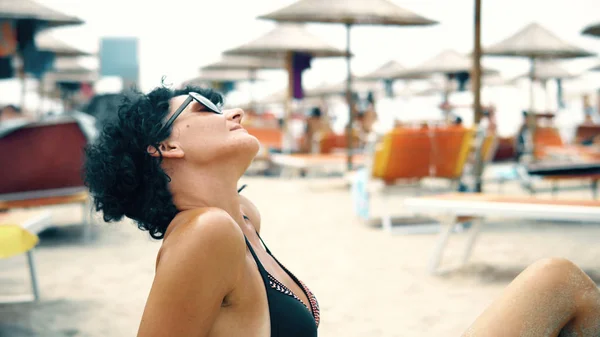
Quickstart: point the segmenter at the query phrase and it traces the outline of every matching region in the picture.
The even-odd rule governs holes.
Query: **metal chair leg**
[[[33,249],[32,249],[27,252],[27,257],[29,268],[31,283],[32,292],[34,300],[34,301],[38,301],[39,299],[39,290],[36,273],[35,263],[33,253]]]

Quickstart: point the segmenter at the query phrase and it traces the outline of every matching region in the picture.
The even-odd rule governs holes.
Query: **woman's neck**
[[[179,169],[177,173],[170,183],[170,188],[175,206],[181,211],[199,208],[212,207],[222,209],[232,216],[235,221],[239,224],[245,223],[240,208],[239,194],[237,192],[237,183],[239,178],[224,176],[224,172],[217,174],[214,172],[201,171],[187,172]]]

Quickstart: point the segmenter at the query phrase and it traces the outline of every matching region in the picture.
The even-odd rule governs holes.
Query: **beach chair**
[[[575,144],[581,144],[588,143],[592,142],[595,137],[600,136],[600,125],[596,124],[582,124],[577,127],[575,135]]]
[[[458,128],[448,128],[416,129],[399,127],[384,135],[380,143],[375,146],[370,165],[371,181],[383,180],[383,187],[378,190],[384,204],[384,213],[382,217],[382,227],[391,228],[392,219],[391,210],[395,208],[389,204],[389,197],[403,188],[417,184],[416,194],[422,193],[420,186],[421,181],[426,178],[436,178],[447,179],[450,183],[450,189],[454,188],[456,183],[463,173],[467,157],[472,145],[474,133],[472,129]]]
[[[451,181],[453,185],[459,180],[462,175],[469,156],[474,149],[474,130],[460,127],[449,127],[445,128],[436,128],[432,139],[433,143],[432,162],[433,167],[432,172],[432,177],[447,179]],[[484,145],[484,147],[492,144]]]
[[[425,213],[439,217],[442,221],[437,243],[431,257],[428,270],[432,274],[438,273],[446,245],[455,226],[460,217],[469,217],[477,219],[469,231],[469,236],[460,261],[461,266],[468,262],[485,219],[489,217],[497,217],[527,220],[570,221],[577,221],[600,222],[600,202],[585,200],[546,200],[530,197],[495,195],[475,193],[457,193],[441,195],[416,197],[404,199],[404,207],[412,211]]]
[[[282,150],[283,134],[281,129],[273,127],[262,127],[244,126],[248,133],[256,137],[260,144],[260,148],[259,153],[256,158],[261,160],[268,159],[269,155],[269,150],[271,149]]]
[[[557,128],[553,127],[543,127],[539,126],[535,129],[534,136],[534,158],[537,160],[542,160],[548,156],[548,147],[562,147],[565,145],[559,132]]]
[[[347,151],[346,149],[347,139],[345,134],[336,134],[332,132],[329,132],[316,136],[310,153],[291,153],[271,154],[271,160],[273,164],[277,165],[281,168],[280,177],[287,178],[298,178],[303,171],[307,177],[315,177],[322,173],[335,173],[342,174],[346,171],[347,165]],[[353,154],[353,168],[363,167],[365,161],[365,157],[362,150],[355,147]],[[358,145],[358,136],[353,134],[353,139]]]
[[[0,213],[0,259],[7,258],[26,253],[30,280],[31,290],[31,294],[4,295],[0,297],[0,303],[16,303],[36,301],[39,299],[39,289],[37,279],[34,257],[34,248],[37,244],[39,240],[36,234],[51,226],[51,213],[47,211],[42,211],[38,210],[26,212],[21,211],[6,213]]]
[[[80,204],[83,210],[84,239],[90,239],[93,219],[91,201],[83,181],[82,170],[84,159],[84,146],[95,137],[93,122],[82,120],[72,116],[64,116],[27,124],[11,130],[4,130],[0,134],[0,149],[10,149],[10,156],[2,156],[0,163],[4,177],[0,178],[0,211],[9,211],[19,209],[45,207],[70,204]]]

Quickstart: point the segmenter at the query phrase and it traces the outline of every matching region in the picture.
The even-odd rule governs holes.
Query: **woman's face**
[[[257,153],[259,148],[258,140],[247,132],[240,124],[244,116],[243,110],[237,109],[223,110],[223,114],[218,114],[210,111],[201,104],[194,100],[186,108],[174,121],[171,134],[168,140],[179,146],[184,158],[197,164],[204,164],[222,160],[239,159],[248,165]],[[168,119],[186,99],[188,95],[181,95],[171,99]]]

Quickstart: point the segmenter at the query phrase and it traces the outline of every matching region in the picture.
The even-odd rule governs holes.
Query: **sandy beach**
[[[262,214],[262,236],[276,256],[314,291],[320,303],[322,314],[319,336],[420,336],[459,336],[512,279],[529,264],[541,258],[554,256],[569,258],[587,271],[598,282],[600,278],[600,247],[597,243],[600,236],[600,226],[587,224],[525,223],[491,218],[474,250],[472,260],[468,267],[444,276],[430,276],[425,269],[436,240],[436,234],[406,235],[390,235],[378,227],[364,224],[354,215],[350,193],[341,179],[313,180],[284,180],[273,178],[244,177],[241,182],[249,184],[243,193],[256,203]],[[31,336],[64,337],[135,336],[153,277],[155,258],[160,242],[152,240],[128,221],[113,224],[102,224],[95,227],[95,239],[89,243],[81,242],[81,227],[66,226],[43,233],[36,254],[41,299],[39,303],[0,305],[0,337],[27,337]],[[28,286],[24,255],[0,261],[0,295],[26,291]],[[457,259],[465,239],[466,234],[455,234],[451,240],[445,264]],[[78,209],[66,207],[54,210],[56,223],[67,223],[78,219]],[[588,190],[559,193],[559,198],[590,198]],[[401,195],[390,200],[399,213],[410,211],[400,209]]]

